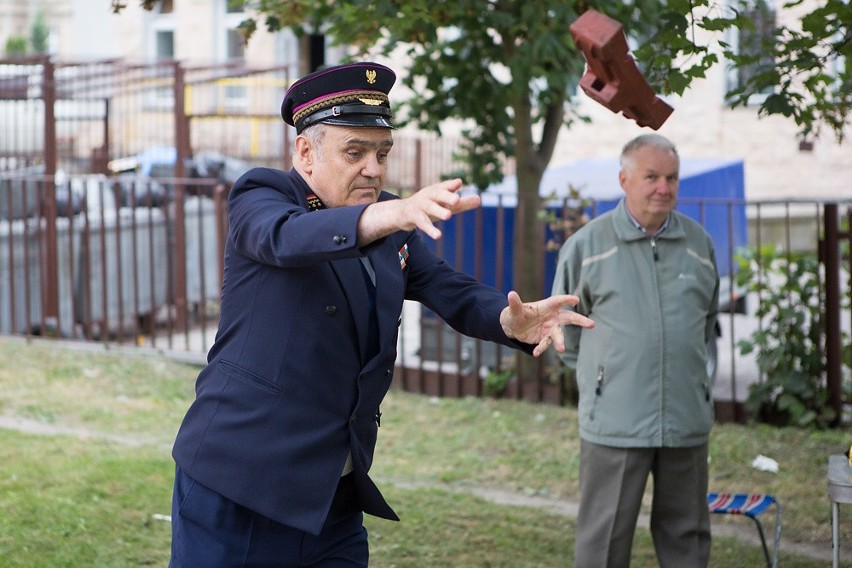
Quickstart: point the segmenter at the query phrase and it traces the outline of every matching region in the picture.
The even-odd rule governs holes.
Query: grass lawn
[[[197,369],[150,354],[69,349],[58,343],[0,338],[0,417],[8,427],[0,429],[0,555],[2,567],[85,567],[166,566],[171,528],[159,515],[169,515],[173,466],[168,449],[191,397]],[[466,399],[436,399],[392,391],[385,401],[373,476],[403,520],[398,524],[367,517],[373,567],[557,567],[572,566],[574,519],[534,507],[501,505],[471,495],[474,489],[485,488],[559,502],[573,501],[577,494],[578,441],[575,409],[513,401]],[[758,426],[716,425],[711,441],[711,490],[773,492],[784,505],[784,543],[807,542],[830,549],[830,528],[825,471],[828,455],[838,453],[850,442],[848,432],[814,432]],[[711,566],[725,568],[762,565],[760,547],[732,538],[714,537]],[[652,543],[646,530],[637,531],[633,567],[656,566]],[[805,568],[826,566],[828,562],[782,552],[780,565]],[[754,470],[750,462],[760,453],[780,462],[778,474]],[[852,559],[852,529],[847,522],[842,531],[844,549]],[[749,521],[735,518],[744,533],[757,533]]]

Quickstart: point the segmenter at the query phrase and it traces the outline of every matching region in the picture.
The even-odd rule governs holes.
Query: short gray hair
[[[299,135],[303,136],[310,141],[316,153],[318,158],[322,158],[323,150],[323,142],[328,125],[321,122],[319,122],[305,128]]]
[[[679,156],[675,145],[668,139],[660,134],[650,133],[638,136],[627,143],[623,148],[620,157],[620,163],[622,170],[629,166],[627,165],[632,165],[631,156],[638,150],[647,146],[670,152],[679,160]]]

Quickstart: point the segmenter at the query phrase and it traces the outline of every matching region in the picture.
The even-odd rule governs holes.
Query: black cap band
[[[345,105],[337,105],[327,109],[311,114],[301,121],[297,126],[300,131],[311,125],[329,118],[346,115],[361,114],[377,115],[389,118],[392,116],[392,110],[383,106],[369,105],[343,104]]]

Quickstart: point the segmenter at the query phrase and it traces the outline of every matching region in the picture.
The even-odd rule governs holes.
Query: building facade
[[[219,64],[242,61],[253,67],[290,65],[300,73],[309,67],[308,57],[316,63],[335,63],[344,52],[310,40],[298,40],[289,30],[271,34],[261,26],[247,47],[243,47],[237,27],[247,14],[228,6],[228,0],[163,0],[154,11],[144,11],[137,0],[126,0],[126,9],[113,15],[108,2],[85,0],[0,0],[0,46],[11,36],[29,29],[39,12],[43,12],[50,31],[49,46],[53,53],[64,59],[85,59],[122,58],[141,61],[175,59],[196,64]],[[830,131],[802,144],[793,119],[776,116],[759,117],[757,104],[731,110],[724,101],[727,89],[741,79],[722,63],[711,69],[705,79],[694,82],[683,96],[666,99],[675,110],[658,132],[674,140],[684,157],[711,157],[744,159],[746,171],[746,195],[748,199],[817,198],[852,198],[852,147],[849,142],[839,143]],[[579,111],[592,119],[590,123],[577,123],[563,129],[551,164],[556,165],[584,158],[616,155],[625,141],[647,129],[602,107],[578,91]],[[756,21],[766,24],[756,30],[771,29],[771,24],[795,22],[815,1],[809,0],[794,8],[784,8],[780,0],[766,2]],[[726,41],[746,46],[750,37],[724,37]]]

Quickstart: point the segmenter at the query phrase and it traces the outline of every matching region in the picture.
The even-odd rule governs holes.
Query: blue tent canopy
[[[571,187],[576,188],[583,198],[599,201],[616,201],[624,194],[618,182],[619,166],[618,158],[589,158],[547,168],[543,176],[539,192],[542,197],[560,199],[568,196]],[[700,159],[681,159],[679,197],[684,198],[709,198],[744,199],[743,160],[704,158]],[[505,207],[516,206],[517,180],[516,176],[508,176],[501,182],[490,186],[482,193],[484,206],[496,206],[499,200]]]
[[[442,225],[443,237],[437,242],[426,239],[448,263],[504,291],[512,289],[512,242],[514,227],[514,210],[517,205],[517,178],[509,175],[501,183],[490,186],[481,194],[483,205],[480,209],[467,212]],[[724,276],[734,271],[733,258],[739,248],[747,245],[747,229],[744,195],[744,165],[742,160],[705,158],[681,160],[680,183],[678,210],[702,223],[714,239],[720,275]],[[590,158],[566,164],[549,167],[544,174],[540,188],[540,195],[549,200],[547,208],[559,215],[564,200],[572,187],[577,189],[582,198],[594,202],[588,210],[590,214],[600,214],[614,207],[623,194],[618,181],[619,164],[617,158]],[[546,252],[543,295],[548,295],[555,271],[557,251]],[[545,240],[559,237],[548,228]]]

